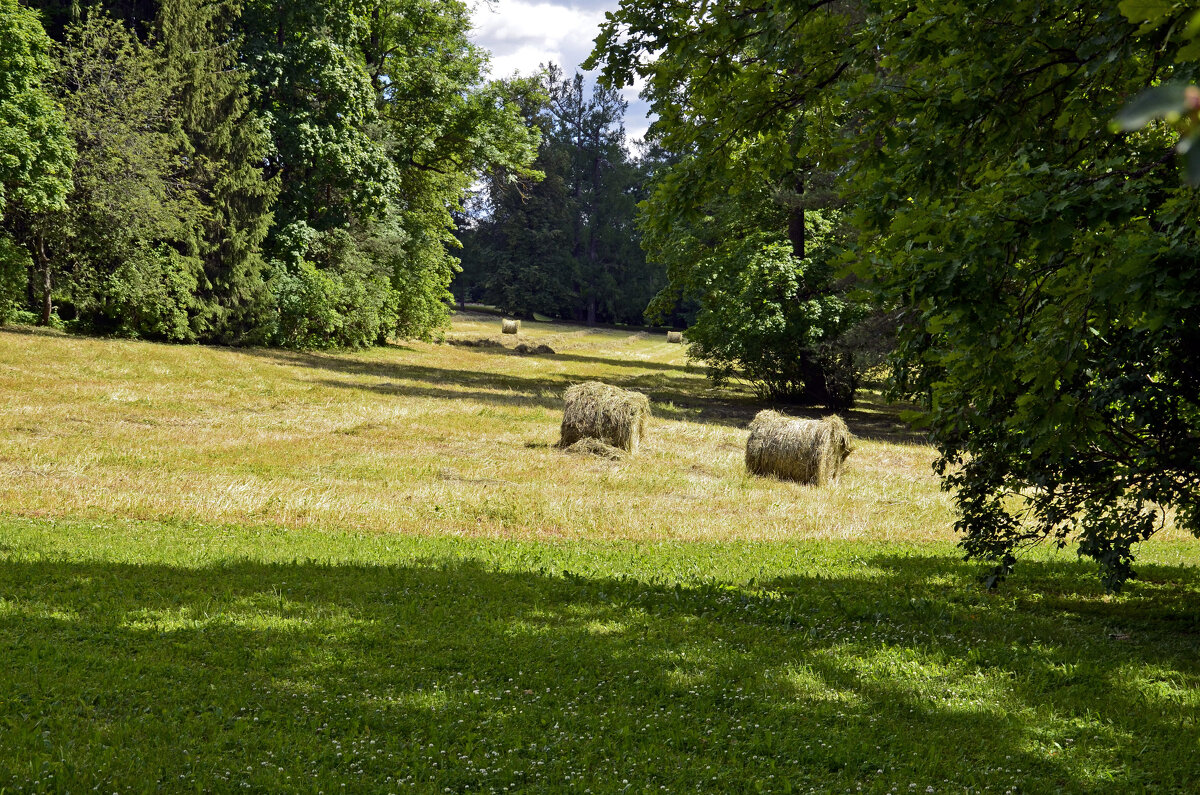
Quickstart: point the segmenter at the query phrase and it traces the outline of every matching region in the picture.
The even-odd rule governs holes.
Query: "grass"
[[[521,337],[553,346],[556,356],[520,357],[498,349],[416,344],[357,354],[306,355],[91,340],[20,330],[0,331],[0,792],[113,791],[626,792],[1027,792],[1192,791],[1200,772],[1200,585],[1197,542],[1173,532],[1142,546],[1139,580],[1118,597],[1102,593],[1090,567],[1052,551],[1033,554],[999,592],[987,593],[955,552],[948,503],[927,469],[933,455],[874,406],[848,418],[862,441],[836,490],[745,477],[740,461],[746,422],[758,407],[748,395],[711,391],[680,349],[654,336],[536,324]],[[577,458],[554,450],[561,388],[589,377],[646,390],[656,412],[640,454],[621,463]],[[455,321],[451,342],[500,336],[497,319],[466,316]]]

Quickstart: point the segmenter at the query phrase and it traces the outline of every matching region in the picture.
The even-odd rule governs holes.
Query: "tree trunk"
[[[789,208],[788,217],[788,236],[793,248],[793,255],[798,259],[805,258],[806,248],[805,209],[801,206]],[[803,178],[797,177],[795,189],[798,196],[803,195],[805,186]]]
[[[596,318],[597,302],[595,296],[589,296],[587,308],[587,317],[586,321],[588,326],[595,326],[597,321]]]
[[[50,261],[46,254],[43,241],[40,234],[37,239],[37,247],[39,263],[42,269],[43,283],[41,325],[46,326],[50,325],[53,310],[52,301],[52,278]]]

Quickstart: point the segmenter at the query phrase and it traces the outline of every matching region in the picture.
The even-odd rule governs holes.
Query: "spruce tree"
[[[269,321],[272,298],[266,284],[260,247],[269,230],[278,189],[277,180],[265,178],[262,169],[271,144],[265,121],[251,106],[247,73],[238,66],[237,40],[231,31],[242,10],[237,0],[163,0],[158,26],[168,70],[178,93],[181,126],[189,142],[186,176],[202,207],[194,230],[196,253],[204,265],[191,323],[198,339],[230,344],[264,342],[270,334]]]

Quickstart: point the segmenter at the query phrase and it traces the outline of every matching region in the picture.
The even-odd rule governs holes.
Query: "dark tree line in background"
[[[627,150],[623,122],[627,104],[617,91],[597,85],[589,91],[582,75],[568,76],[552,64],[542,76],[538,93],[527,95],[522,106],[526,122],[541,132],[541,144],[534,166],[541,176],[522,175],[502,167],[489,172],[476,202],[477,216],[465,220],[461,230],[463,272],[453,286],[459,300],[481,301],[528,318],[534,313],[576,321],[640,324],[649,301],[667,282],[662,268],[646,262],[636,225],[637,203],[644,197],[653,159],[635,157]]]
[[[392,335],[427,337],[444,323],[454,265],[452,212],[476,176],[495,167],[524,176],[538,141],[511,100],[514,87],[482,80],[485,55],[468,42],[469,10],[458,0],[288,0],[175,0],[89,3],[43,0],[29,8],[4,0],[0,5],[0,198],[0,314],[31,313],[43,324],[61,319],[84,331],[171,340],[315,347],[371,345]]]

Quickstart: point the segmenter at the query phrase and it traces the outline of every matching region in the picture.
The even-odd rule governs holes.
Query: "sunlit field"
[[[625,792],[1191,792],[1200,778],[1200,542],[1173,531],[1141,547],[1137,579],[1120,595],[1103,594],[1092,569],[1065,552],[1036,551],[998,591],[987,592],[956,550],[950,501],[929,469],[935,453],[871,396],[846,417],[858,441],[840,484],[823,490],[746,475],[742,458],[749,420],[762,405],[744,388],[713,389],[682,347],[646,333],[525,322],[519,338],[501,337],[498,318],[460,314],[443,344],[408,343],[360,353],[300,354],[83,339],[25,328],[0,329],[0,791]],[[638,455],[619,461],[573,456],[555,449],[563,389],[592,377],[649,394],[654,415]],[[510,350],[517,342],[551,345],[554,355],[522,356]]]

